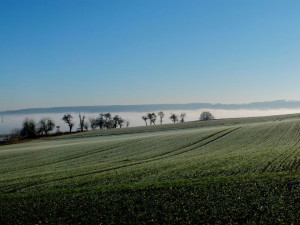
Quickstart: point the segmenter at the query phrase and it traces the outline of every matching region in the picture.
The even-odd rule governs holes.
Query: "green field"
[[[259,223],[280,224],[299,224],[300,196],[300,115],[286,115],[269,117],[217,120],[205,122],[198,122],[96,131],[43,139],[12,145],[0,146],[0,224],[105,224],[109,223],[120,224],[132,223],[185,224],[192,223],[217,224],[244,223],[255,224]]]

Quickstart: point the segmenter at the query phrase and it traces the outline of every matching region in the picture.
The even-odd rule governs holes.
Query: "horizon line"
[[[136,106],[160,106],[165,105],[163,106],[178,105],[188,105],[199,104],[215,106],[219,105],[228,106],[242,106],[254,104],[265,103],[274,103],[278,102],[287,103],[300,103],[300,100],[286,100],[282,99],[280,100],[261,101],[257,101],[245,103],[217,103],[201,102],[181,103],[161,103],[141,104],[127,104],[121,105],[123,104],[103,105],[83,105],[63,106],[43,107],[34,107],[26,108],[12,109],[4,110],[0,111],[0,113],[4,113],[21,111],[26,110],[42,110],[53,109],[70,108],[91,107],[122,107],[131,106],[129,107]]]

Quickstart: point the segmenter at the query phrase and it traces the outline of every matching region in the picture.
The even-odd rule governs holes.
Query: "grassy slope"
[[[76,133],[71,135],[59,137],[57,138],[72,138],[92,136],[99,136],[114,135],[132,133],[139,133],[150,132],[163,131],[172,130],[185,129],[196,128],[207,127],[228,126],[242,124],[244,125],[247,124],[259,123],[275,121],[296,120],[300,118],[300,114],[291,114],[287,115],[278,115],[272,116],[254,117],[223,119],[207,121],[200,121],[190,122],[171,124],[165,124],[157,126],[149,126],[132,127],[119,129],[103,130],[99,131],[99,130],[81,133]]]
[[[0,196],[2,200],[0,204],[2,223],[34,222],[65,223],[79,221],[83,223],[108,222],[125,223],[129,221],[168,223],[178,222],[183,223],[201,221],[205,223],[228,223],[232,222],[247,223],[269,222],[276,223],[297,223],[297,215],[299,208],[300,121],[297,115],[221,120],[205,122],[193,122],[182,124],[132,128],[103,131],[97,131],[0,147]]]

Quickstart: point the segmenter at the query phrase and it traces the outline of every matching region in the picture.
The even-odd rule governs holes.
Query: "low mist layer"
[[[229,118],[251,117],[262,116],[277,115],[298,113],[300,112],[300,108],[298,109],[283,109],[261,110],[249,110],[245,109],[235,110],[205,109],[191,110],[167,110],[163,111],[165,115],[163,119],[163,124],[172,123],[172,122],[169,118],[172,112],[179,115],[182,113],[186,113],[185,121],[194,121],[199,119],[200,115],[203,111],[210,111],[214,115],[216,119]],[[17,128],[21,128],[23,122],[25,118],[34,119],[37,123],[41,118],[48,117],[54,120],[56,126],[60,126],[60,131],[68,131],[68,126],[62,121],[63,113],[50,113],[46,114],[7,115],[3,116],[3,123],[0,119],[0,134],[6,134],[10,133],[12,129]],[[119,112],[117,113],[112,113],[112,115],[118,115],[127,121],[129,121],[129,127],[137,126],[141,126],[145,125],[144,119],[140,118],[148,113],[144,112]],[[79,120],[78,113],[71,113],[73,117],[75,124],[73,131],[76,131],[79,126]],[[100,115],[97,113],[82,113],[86,116],[87,122],[91,118],[95,118]],[[157,119],[155,124],[159,124],[159,119]],[[155,111],[156,114],[159,111]]]

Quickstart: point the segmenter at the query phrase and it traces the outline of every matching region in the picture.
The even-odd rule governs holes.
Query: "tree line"
[[[35,138],[39,136],[46,136],[56,127],[57,129],[56,134],[62,133],[60,131],[60,126],[55,126],[55,122],[49,117],[42,118],[37,124],[33,119],[26,118],[23,122],[21,129],[13,129],[10,135],[10,139],[15,140],[21,138],[26,138],[28,139]],[[76,132],[88,131],[90,127],[94,131],[98,126],[100,130],[101,129],[106,129],[121,128],[124,126],[128,127],[130,122],[117,115],[112,116],[110,113],[101,114],[96,118],[91,117],[88,122],[85,115],[79,113],[78,118],[79,116],[79,126]],[[72,114],[67,113],[63,115],[62,120],[66,123],[69,128],[69,132],[71,133],[74,127],[75,123]]]
[[[89,125],[91,129],[94,130],[98,127],[100,128],[98,129],[108,129],[117,128],[117,127],[121,128],[126,125],[126,127],[128,127],[130,123],[118,115],[112,116],[111,113],[104,113],[106,114],[101,114],[96,118],[89,118],[89,122],[85,121],[86,117],[83,115],[79,114],[79,129],[82,133],[84,130],[88,130]],[[63,116],[62,120],[69,126],[69,132],[72,132],[72,129],[74,125],[73,118],[73,116],[69,113],[68,113]]]
[[[163,119],[165,116],[164,112],[161,111],[157,113],[157,115],[154,113],[148,113],[145,115],[144,115],[141,117],[144,121],[147,127],[148,123],[147,124],[148,120],[150,125],[155,125],[155,123],[158,116],[160,119],[160,123],[161,125],[163,123]],[[171,113],[171,116],[170,114],[169,118],[173,123],[183,122],[181,123],[185,122],[186,113],[181,113],[180,115],[174,114],[176,113]],[[216,118],[210,112],[206,111],[201,113],[199,120],[202,121],[212,120]]]
[[[57,129],[56,134],[62,133],[60,131],[60,126],[55,126],[55,122],[49,117],[41,118],[37,124],[35,120],[26,118],[23,123],[21,129],[13,129],[10,135],[10,139],[15,140],[21,138],[28,138],[26,139],[34,138],[38,136],[47,136],[56,127]],[[125,126],[129,128],[129,122],[118,115],[114,115],[114,116],[110,113],[104,113],[95,118],[90,116],[88,122],[85,115],[79,113],[79,126],[76,132],[88,131],[90,127],[93,130],[100,129],[108,129],[121,128]],[[154,113],[148,113],[141,117],[144,121],[147,127],[149,120],[149,125],[155,125],[157,119],[159,118],[160,124],[163,124],[163,119],[165,116],[164,112],[161,111],[156,114]],[[62,120],[66,123],[69,128],[69,132],[71,133],[75,125],[73,116],[69,113],[63,114]],[[178,115],[172,112],[169,118],[173,123],[185,122],[186,113],[182,113]],[[214,119],[214,116],[209,112],[203,112],[200,116],[199,120],[203,121],[210,120]]]

